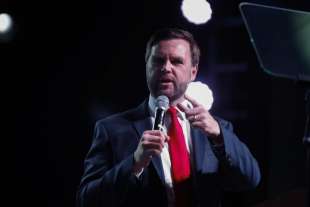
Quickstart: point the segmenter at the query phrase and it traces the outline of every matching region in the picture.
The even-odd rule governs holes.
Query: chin
[[[170,91],[166,90],[160,90],[155,94],[158,96],[162,95],[167,96],[170,100],[172,96],[173,98],[174,94],[174,93]]]

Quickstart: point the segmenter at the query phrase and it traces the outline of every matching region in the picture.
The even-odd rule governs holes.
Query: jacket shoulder
[[[144,118],[149,115],[149,113],[147,109],[147,105],[145,102],[147,101],[145,101],[138,106],[125,111],[113,114],[106,117],[98,120],[96,121],[96,125],[100,125],[104,124],[105,125],[111,123],[116,123],[133,122],[140,119]]]

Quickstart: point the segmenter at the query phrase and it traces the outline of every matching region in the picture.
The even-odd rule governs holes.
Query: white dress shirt
[[[174,206],[174,201],[173,184],[171,174],[171,165],[169,151],[169,147],[167,142],[165,142],[164,147],[160,156],[161,158],[164,174],[165,183],[168,197],[168,201],[169,205],[167,206]],[[191,168],[193,168],[192,156],[191,154],[192,148],[192,144],[190,134],[190,126],[189,122],[186,118],[186,117],[185,113],[181,111],[176,107],[176,108],[178,112],[178,120],[181,125],[185,139],[186,146],[188,151],[190,155],[191,162]],[[155,117],[155,98],[150,95],[148,105],[149,109],[152,119],[152,123],[154,123]],[[169,127],[171,120],[169,114],[166,114],[164,121],[163,131],[167,134],[167,130]],[[191,108],[193,108],[192,107],[191,103],[186,100],[182,103],[182,104]]]

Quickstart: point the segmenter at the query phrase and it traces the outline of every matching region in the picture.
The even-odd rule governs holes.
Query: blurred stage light
[[[195,24],[201,24],[206,23],[210,18],[211,20],[212,11],[209,3],[205,0],[183,0],[181,7],[181,9],[185,18],[190,22],[194,23]]]
[[[12,19],[10,15],[5,13],[1,13],[0,16],[0,34],[3,34],[9,32],[12,26]]]

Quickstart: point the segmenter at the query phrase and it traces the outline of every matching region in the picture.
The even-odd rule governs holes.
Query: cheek
[[[154,72],[153,68],[148,64],[147,63],[146,69],[146,73],[147,77],[151,77]]]
[[[149,66],[146,70],[146,77],[148,82],[152,82],[156,81],[156,75],[157,77],[156,70],[157,69],[150,67]]]
[[[177,76],[179,81],[187,83],[191,81],[192,81],[193,75],[188,69],[182,69],[184,70],[179,70],[176,72],[176,76]]]

